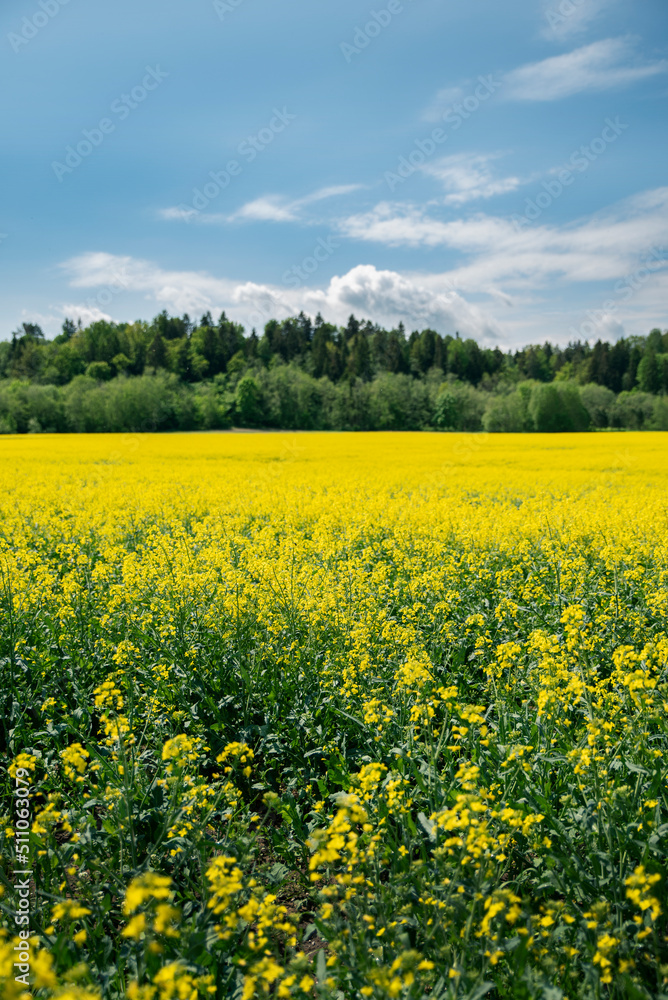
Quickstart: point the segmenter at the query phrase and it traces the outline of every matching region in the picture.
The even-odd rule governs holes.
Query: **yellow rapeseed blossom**
[[[0,663],[20,711],[10,713],[3,781],[11,792],[0,819],[3,855],[28,885],[3,884],[0,929],[0,995],[16,1000],[44,990],[44,1000],[90,1000],[103,992],[136,1000],[196,1000],[219,992],[254,997],[362,996],[408,1000],[443,992],[464,996],[493,979],[499,994],[533,993],[541,982],[567,998],[668,994],[665,857],[668,804],[663,764],[668,754],[668,440],[661,434],[539,435],[214,433],[190,435],[2,435],[0,462],[0,622],[6,648]],[[235,358],[215,389],[222,414],[235,394]],[[15,978],[15,955],[30,954],[28,983]],[[43,938],[15,938],[28,912]],[[629,394],[640,415],[642,394]],[[86,392],[87,375],[71,387]]]
[[[154,900],[169,900],[172,896],[172,881],[170,877],[162,876],[152,872],[148,872],[132,880],[126,890],[123,911],[126,915],[130,915],[146,902]]]

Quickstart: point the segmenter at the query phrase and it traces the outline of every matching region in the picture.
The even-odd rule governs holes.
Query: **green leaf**
[[[316,968],[317,978],[320,983],[324,983],[327,977],[327,972],[326,959],[324,950],[318,950],[316,958]]]
[[[432,842],[436,840],[436,832],[437,828],[435,824],[427,818],[423,812],[418,812],[418,820]]]

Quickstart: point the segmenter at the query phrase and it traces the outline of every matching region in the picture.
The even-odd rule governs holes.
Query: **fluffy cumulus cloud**
[[[261,328],[270,317],[283,318],[303,310],[313,317],[318,311],[333,322],[344,323],[351,312],[392,327],[402,320],[408,329],[431,326],[444,333],[458,330],[464,335],[505,346],[535,339],[535,329],[560,340],[569,329],[578,329],[589,305],[596,311],[596,336],[617,336],[624,328],[624,316],[634,321],[634,333],[662,321],[668,288],[668,187],[643,192],[600,212],[560,227],[542,220],[518,229],[510,219],[480,213],[461,219],[437,218],[439,206],[384,202],[367,212],[340,219],[340,234],[354,241],[398,246],[447,248],[455,262],[445,273],[400,273],[363,263],[323,283],[293,287],[232,280],[203,271],[165,269],[150,261],[104,253],[86,253],[62,264],[72,289],[87,289],[86,305],[68,304],[57,311],[84,321],[114,315],[120,318],[136,312],[137,301],[147,303],[142,310],[145,315],[162,308],[195,316],[205,311],[224,311],[247,327]]]
[[[500,334],[500,326],[490,314],[465,300],[450,284],[446,276],[432,276],[428,286],[422,277],[401,275],[393,271],[376,269],[373,265],[359,265],[344,275],[334,277],[325,290],[308,294],[305,300],[306,306],[313,304],[325,315],[331,316],[342,323],[350,312],[390,325],[403,321],[408,328],[432,327],[444,332],[453,332],[456,328],[466,335],[486,341],[495,341]]]
[[[368,265],[360,265],[341,276],[334,276],[325,287],[289,289],[251,282],[237,283],[202,272],[165,270],[148,261],[102,253],[89,253],[67,260],[63,266],[73,287],[96,289],[122,289],[128,293],[140,293],[158,308],[165,308],[177,313],[188,312],[193,315],[208,310],[214,312],[225,309],[231,317],[249,326],[261,327],[270,317],[283,318],[303,310],[313,316],[319,311],[333,322],[344,323],[351,312],[393,326],[402,320],[408,328],[431,326],[446,332],[460,330],[465,335],[492,342],[500,335],[500,326],[490,314],[470,303],[449,285],[445,277],[428,279],[428,285],[418,276],[410,276]]]

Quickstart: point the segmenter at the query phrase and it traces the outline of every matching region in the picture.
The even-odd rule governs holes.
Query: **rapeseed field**
[[[2,758],[0,989],[5,1000],[197,1000],[201,998],[541,998],[547,1000],[668,997],[668,624],[668,438],[660,434],[551,435],[277,434],[7,437],[0,453],[0,681]]]

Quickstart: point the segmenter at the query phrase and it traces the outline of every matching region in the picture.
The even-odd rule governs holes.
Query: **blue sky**
[[[0,13],[0,81],[2,184],[0,204],[1,339],[24,320],[37,321],[52,336],[65,318],[149,319],[163,308],[193,316],[222,310],[249,327],[303,310],[342,323],[351,312],[387,324],[455,332],[506,348],[530,342],[611,339],[668,326],[668,11],[664,0],[508,0],[392,0],[307,3],[295,0],[5,0]]]

